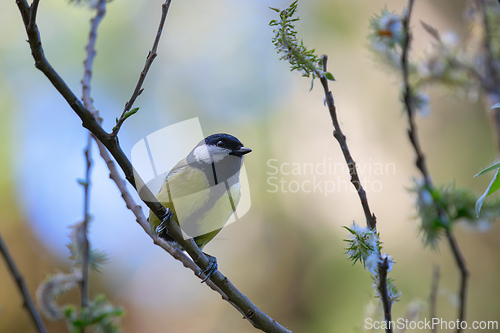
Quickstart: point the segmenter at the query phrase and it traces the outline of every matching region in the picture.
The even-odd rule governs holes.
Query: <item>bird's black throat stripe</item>
[[[218,183],[217,177],[216,173],[215,164],[212,158],[211,157],[212,161],[212,164],[211,162],[212,168],[214,179],[215,185],[219,184]]]

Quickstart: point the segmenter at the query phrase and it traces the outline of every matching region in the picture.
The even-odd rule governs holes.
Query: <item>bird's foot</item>
[[[216,257],[204,253],[207,257],[209,261],[209,263],[206,269],[203,270],[198,273],[198,276],[205,275],[205,278],[200,282],[203,283],[205,282],[217,271],[218,267],[217,261]]]
[[[165,215],[161,217],[161,223],[156,227],[155,231],[157,235],[161,237],[167,233],[167,226],[169,222],[173,217],[173,212],[168,208],[167,207]]]

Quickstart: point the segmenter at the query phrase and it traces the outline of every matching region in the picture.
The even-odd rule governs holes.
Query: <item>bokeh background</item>
[[[196,0],[172,2],[156,60],[136,104],[141,110],[124,124],[119,137],[127,156],[135,143],[156,130],[198,116],[205,134],[229,132],[254,151],[245,158],[253,206],[241,220],[228,226],[205,250],[218,258],[220,270],[261,309],[295,332],[353,332],[361,328],[374,303],[371,276],[361,265],[352,266],[343,253],[347,234],[342,225],[366,223],[356,193],[352,191],[338,144],[333,138],[331,123],[319,85],[309,93],[310,81],[292,72],[274,51],[271,41],[273,34],[268,22],[276,16],[268,7],[286,8],[290,1]],[[311,0],[299,3],[299,36],[308,46],[329,55],[329,69],[337,79],[331,86],[342,126],[368,192],[369,204],[377,217],[384,248],[397,262],[391,274],[403,295],[393,308],[393,318],[403,318],[410,307],[420,305],[422,318],[427,318],[433,264],[441,266],[438,299],[438,317],[455,321],[459,274],[445,242],[435,251],[423,247],[415,220],[414,197],[407,190],[418,173],[406,134],[406,118],[399,100],[399,76],[378,63],[368,48],[369,18],[385,7],[400,13],[405,1]],[[70,226],[83,218],[83,191],[77,180],[84,177],[86,134],[78,118],[33,63],[18,8],[13,0],[0,2],[0,231],[33,294],[47,274],[71,269],[67,245]],[[126,332],[255,332],[252,326],[235,310],[150,240],[127,210],[94,146],[92,177],[90,239],[93,246],[107,252],[109,260],[101,273],[91,273],[91,297],[103,292],[113,303],[127,310],[121,325]],[[471,187],[479,193],[487,187],[489,177],[472,178],[498,156],[492,126],[484,103],[457,99],[439,89],[430,90],[432,112],[418,120],[421,141],[435,183]],[[161,0],[148,1],[116,0],[108,4],[108,12],[100,28],[91,92],[104,120],[104,128],[110,130],[132,92],[154,38],[161,12]],[[79,97],[85,46],[92,11],[84,6],[69,5],[66,0],[47,0],[40,3],[38,21],[47,58]],[[458,225],[456,235],[471,273],[467,310],[467,320],[500,320],[500,259],[500,225],[495,225],[485,233]],[[422,53],[431,41],[417,21],[423,20],[442,31],[455,31],[460,37],[468,34],[462,16],[467,1],[417,0],[413,20],[416,37],[412,57]],[[12,278],[0,259],[0,332],[34,332]],[[315,181],[334,181],[335,193],[301,191],[295,186]],[[331,165],[334,172],[325,175],[304,171],[304,163]],[[67,332],[65,324],[46,321],[50,332]],[[61,304],[80,301],[76,290],[58,300]],[[297,175],[287,174],[293,162],[303,167]],[[269,164],[285,168],[277,176]],[[166,155],[175,142],[164,142]]]

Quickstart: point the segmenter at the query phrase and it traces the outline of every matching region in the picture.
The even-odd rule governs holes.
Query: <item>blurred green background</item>
[[[370,274],[359,265],[353,267],[343,253],[347,234],[340,226],[366,222],[357,196],[351,187],[338,144],[332,136],[331,122],[319,84],[309,93],[310,81],[290,72],[272,48],[272,29],[267,24],[276,14],[267,7],[285,8],[289,1],[197,0],[172,2],[156,60],[135,105],[141,108],[122,128],[119,139],[127,156],[135,143],[156,130],[198,116],[205,134],[229,132],[254,151],[245,158],[252,199],[252,209],[238,222],[226,227],[205,250],[218,258],[220,270],[261,309],[294,332],[352,332],[361,328],[374,299]],[[368,19],[385,7],[400,13],[405,1],[312,0],[299,3],[299,36],[310,47],[329,55],[329,69],[337,79],[331,86],[342,126],[366,187],[371,208],[376,215],[384,249],[397,261],[391,274],[403,295],[393,308],[393,318],[403,318],[410,304],[423,304],[421,318],[429,318],[428,305],[433,263],[441,266],[438,301],[438,317],[455,321],[459,274],[445,242],[436,253],[421,246],[412,195],[406,190],[418,174],[406,132],[406,119],[399,101],[399,76],[377,63],[367,46]],[[0,196],[1,232],[33,295],[46,274],[71,269],[67,245],[70,225],[82,220],[82,190],[76,179],[83,177],[86,135],[79,120],[33,63],[18,8],[13,0],[0,2]],[[242,316],[150,240],[127,210],[94,148],[90,239],[93,245],[107,252],[110,257],[101,274],[91,274],[91,296],[104,292],[113,303],[127,310],[121,325],[126,332],[255,332]],[[495,159],[498,153],[486,107],[480,102],[459,101],[437,89],[430,90],[432,113],[418,120],[421,141],[435,183],[468,186],[481,193],[489,183],[488,175],[476,179],[472,176]],[[92,84],[92,95],[109,131],[132,92],[156,33],[162,1],[115,0],[108,5],[108,12],[100,28]],[[40,3],[38,21],[47,58],[79,97],[85,45],[92,11],[83,6],[68,5],[65,0],[47,0]],[[499,320],[500,226],[495,225],[485,233],[459,226],[455,232],[471,273],[466,320]],[[417,21],[423,20],[444,32],[453,30],[463,37],[468,31],[461,18],[467,1],[417,0],[413,20],[416,37],[412,57],[422,53],[431,41]],[[2,260],[0,266],[0,332],[34,332],[14,283]],[[269,164],[291,170],[286,163],[326,164],[336,171],[325,175],[303,171],[298,175],[274,174]],[[334,193],[295,190],[314,181],[334,181]],[[80,301],[76,290],[58,300],[61,304]],[[66,332],[65,324],[46,322],[50,332]],[[381,165],[390,169],[375,172]],[[166,155],[171,143],[165,142]]]

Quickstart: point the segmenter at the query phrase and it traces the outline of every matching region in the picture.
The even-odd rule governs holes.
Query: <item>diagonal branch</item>
[[[32,55],[35,61],[35,67],[42,71],[52,84],[59,92],[82,121],[82,126],[91,132],[103,145],[109,151],[124,173],[127,180],[136,190],[141,188],[141,196],[146,204],[161,221],[167,214],[167,210],[156,199],[133,168],[132,164],[123,152],[118,142],[116,135],[108,134],[100,125],[93,114],[84,106],[46,59],[43,50],[38,29],[35,23],[31,29],[26,14],[29,10],[29,6],[26,0],[16,0],[24,22]],[[220,271],[216,271],[211,278],[212,282],[221,290],[224,299],[230,303],[256,328],[266,332],[291,332],[259,309],[228,280]],[[189,255],[197,266],[204,270],[208,267],[209,261],[192,239],[184,239],[179,226],[171,218],[167,225],[170,234],[182,247]],[[163,8],[171,1],[167,0]],[[160,242],[153,237],[155,243]]]
[[[126,181],[122,178],[115,162],[107,150],[102,143],[93,137],[98,146],[99,152],[106,164],[110,173],[109,174],[110,179],[116,184],[127,207],[135,216],[138,223],[150,237],[154,240],[155,244],[159,246],[182,263],[184,267],[191,269],[194,273],[194,275],[201,279],[199,275],[201,270],[185,253],[174,247],[173,247],[167,242],[160,238],[156,238],[151,232],[149,224],[145,215],[144,214],[141,206],[137,204],[126,186]],[[227,296],[210,280],[205,281],[209,287],[223,296],[227,298]]]
[[[10,271],[10,272],[14,279],[23,298],[23,305],[27,310],[36,328],[37,332],[42,333],[47,333],[47,332],[40,314],[35,306],[24,281],[24,279],[18,270],[13,259],[12,258],[5,243],[0,234],[0,252],[4,258]]]
[[[339,144],[348,167],[351,178],[351,182],[355,187],[361,202],[365,216],[367,225],[372,230],[376,230],[376,219],[375,214],[372,214],[370,210],[366,193],[362,185],[356,169],[356,164],[352,157],[347,144],[345,135],[343,133],[339,124],[335,106],[333,96],[328,86],[328,80],[324,75],[320,75],[320,80],[325,92],[326,100],[334,128],[333,134]],[[323,71],[326,72],[327,56],[323,55],[322,61],[323,65]]]
[[[403,81],[403,101],[407,112],[409,125],[408,134],[416,155],[416,166],[422,174],[427,190],[432,193],[435,189],[426,164],[425,157],[421,149],[415,120],[414,106],[412,100],[412,89],[409,82],[409,73],[408,54],[412,37],[410,31],[409,23],[410,21],[414,0],[409,0],[407,12],[406,16],[403,20],[403,29],[405,33],[404,42],[401,55],[401,61]],[[435,198],[432,199],[439,218],[446,230],[446,236],[450,245],[451,250],[459,268],[461,276],[460,296],[458,320],[461,324],[465,318],[465,305],[466,301],[468,272],[465,261],[458,245],[451,230],[452,227],[446,212]],[[456,333],[461,333],[462,327],[459,323]]]

